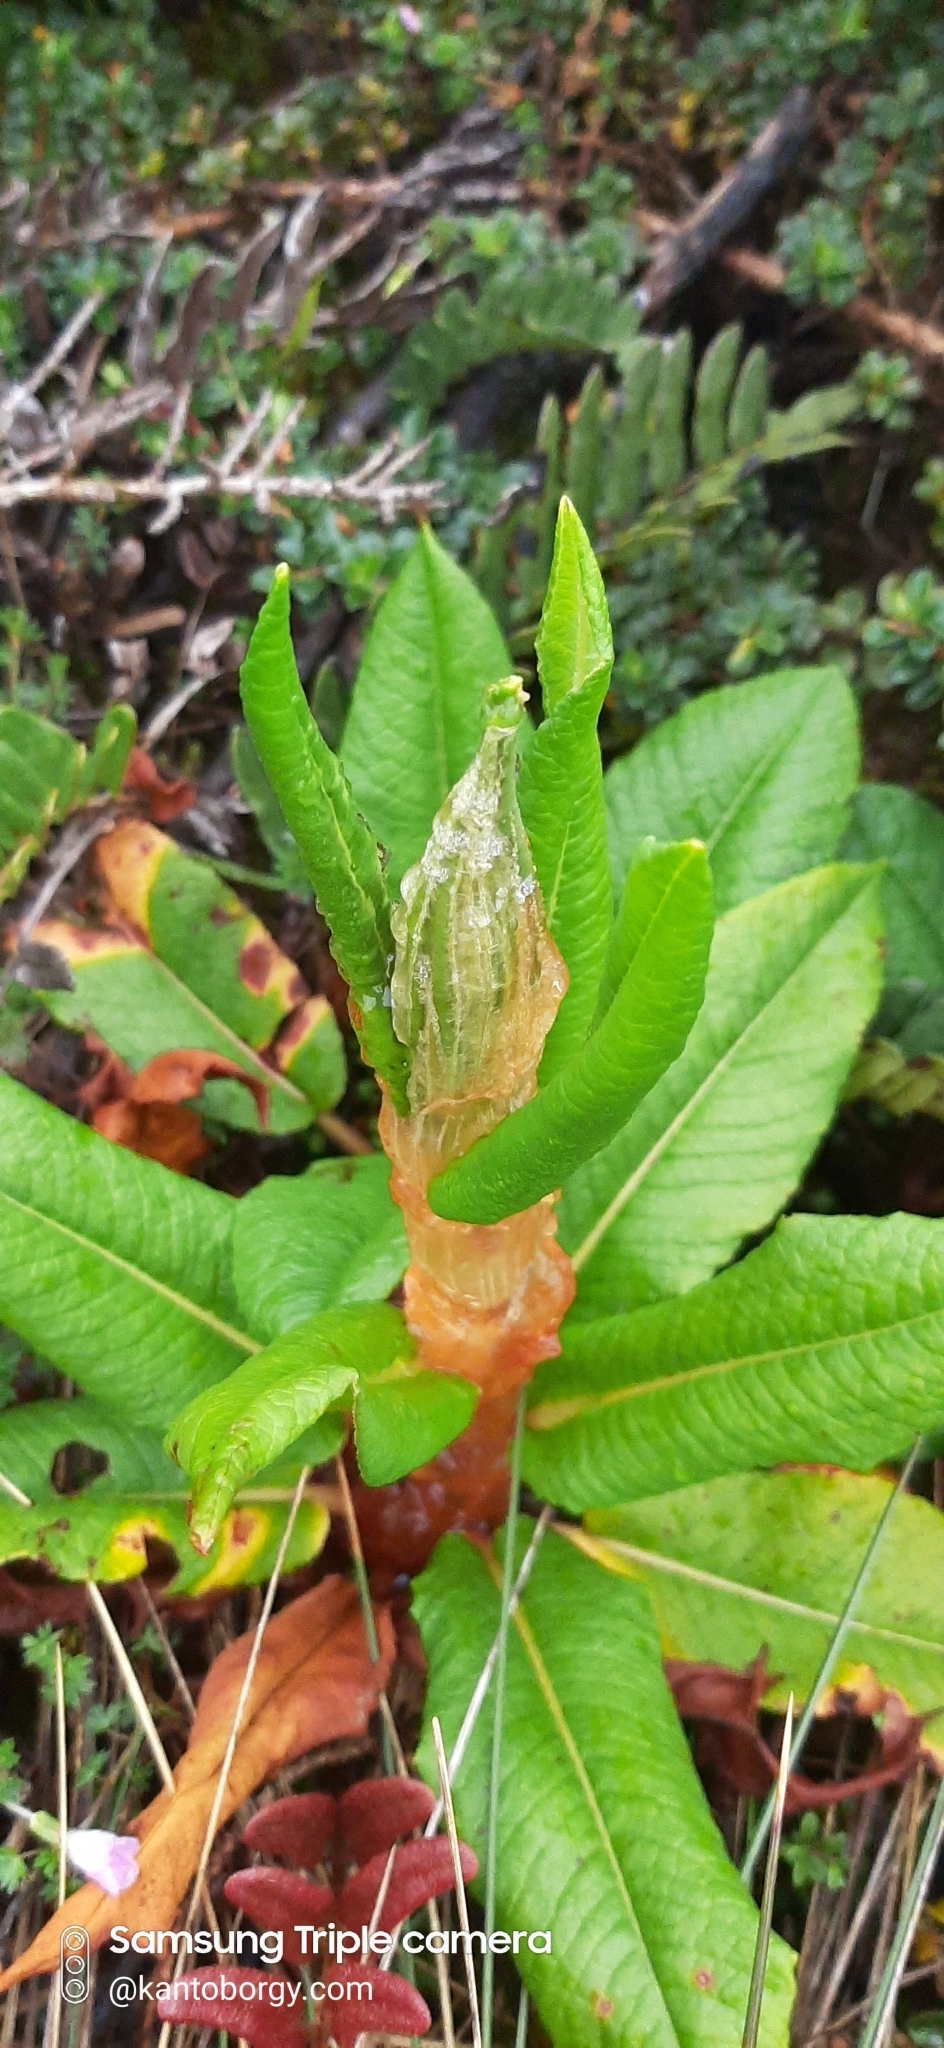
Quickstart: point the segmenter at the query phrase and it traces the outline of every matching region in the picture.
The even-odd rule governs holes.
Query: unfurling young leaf
[[[482,734],[482,701],[485,688],[508,674],[512,664],[494,616],[469,576],[442,548],[429,528],[425,526],[378,610],[366,641],[339,755],[359,809],[388,854],[390,879],[397,885],[408,868],[421,859],[436,813],[473,759]]]
[[[627,907],[620,926],[620,984],[608,1010],[576,1058],[543,1089],[477,1143],[430,1185],[429,1202],[436,1214],[467,1222],[492,1223],[533,1205],[612,1140],[640,1102],[682,1050],[702,1001],[712,928],[711,886],[705,850],[697,841],[654,851],[632,870],[627,886]]]
[[[356,1024],[366,1058],[386,1082],[395,1100],[405,1109],[406,1055],[394,1036],[389,1007],[389,982],[393,948],[388,897],[375,842],[357,811],[344,771],[322,738],[306,702],[297,671],[290,633],[289,571],[282,564],[257,621],[241,673],[242,697],[247,720],[264,768],[297,843],[329,930],[335,958],[350,988]]]
[[[543,898],[547,927],[568,969],[568,988],[545,1044],[540,1077],[545,1084],[584,1042],[593,1014],[610,923],[610,908],[601,759],[596,727],[613,663],[613,646],[603,582],[589,542],[573,506],[565,497],[560,504],[550,576],[536,647],[545,718],[526,751],[519,783],[519,804]]]
[[[404,877],[401,903],[392,914],[397,953],[392,986],[394,1028],[410,1056],[409,1098],[414,1113],[441,1099],[454,1100],[488,1093],[490,1073],[507,1057],[509,1029],[528,1029],[524,1009],[538,999],[546,965],[536,931],[538,892],[516,798],[516,743],[525,697],[516,676],[486,692],[484,735],[477,756],[434,819],[431,837],[420,861]]]
[[[322,1311],[276,1341],[183,1411],[169,1435],[168,1448],[190,1476],[192,1492],[192,1537],[199,1549],[207,1550],[236,1491],[256,1472],[269,1465],[315,1423],[324,1423],[310,1452],[310,1462],[322,1463],[336,1451],[345,1436],[345,1424],[340,1405],[355,1387],[360,1372],[379,1372],[401,1358],[408,1362],[415,1348],[398,1311],[381,1303]]]

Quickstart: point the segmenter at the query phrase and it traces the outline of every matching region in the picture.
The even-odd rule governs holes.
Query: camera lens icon
[[[73,2005],[83,2002],[88,1998],[90,1988],[90,1964],[91,1956],[89,1936],[85,1928],[74,1926],[64,1930],[60,1942],[60,1989],[62,1998]]]

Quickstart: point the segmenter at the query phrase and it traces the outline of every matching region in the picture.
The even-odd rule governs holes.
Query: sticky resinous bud
[[[532,1091],[541,1048],[566,987],[566,970],[546,931],[542,901],[518,807],[516,789],[517,741],[526,699],[519,677],[511,677],[486,691],[483,739],[476,757],[437,814],[425,853],[402,880],[402,904],[392,912],[396,952],[392,989],[394,1030],[411,1053],[410,1102],[414,1114],[463,1103],[495,1101],[492,1122]]]
[[[404,1213],[412,1255],[404,1289],[407,1318],[427,1367],[460,1373],[493,1394],[522,1383],[539,1359],[556,1353],[558,1324],[574,1293],[571,1267],[556,1243],[552,1200],[491,1227],[449,1222],[432,1215],[425,1197],[430,1179],[533,1093],[544,1042],[567,986],[566,968],[546,928],[543,902],[516,799],[517,742],[526,700],[519,677],[511,677],[486,692],[483,738],[477,755],[436,816],[426,851],[401,882],[402,903],[391,914],[396,951],[392,987],[394,1032],[410,1052],[409,1117],[398,1116],[389,1098],[384,1104],[379,1131],[393,1166],[391,1188]]]

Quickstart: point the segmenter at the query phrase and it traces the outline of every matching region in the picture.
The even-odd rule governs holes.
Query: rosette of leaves
[[[855,699],[838,669],[791,669],[702,696],[603,773],[595,728],[612,661],[605,595],[583,528],[569,505],[561,509],[538,645],[541,703],[522,743],[518,804],[549,929],[570,977],[533,1094],[430,1183],[433,1211],[476,1230],[556,1195],[559,1234],[578,1281],[557,1357],[540,1366],[530,1388],[522,1467],[532,1489],[586,1523],[546,1536],[509,1635],[497,1818],[490,1822],[491,1702],[487,1702],[454,1784],[458,1826],[487,1870],[497,1926],[552,1930],[551,1951],[516,1958],[556,2048],[630,2048],[644,2031],[667,2048],[740,2043],[758,1923],[709,1814],[661,1669],[661,1653],[745,1663],[767,1642],[783,1685],[804,1697],[889,1486],[868,1474],[944,1419],[944,1249],[937,1221],[799,1214],[778,1222],[833,1114],[882,987],[882,864],[840,853],[860,764]],[[234,1497],[277,1460],[314,1465],[353,1433],[368,1484],[412,1471],[458,1433],[470,1411],[460,1374],[420,1373],[404,1316],[387,1299],[405,1270],[406,1246],[382,1159],[331,1162],[232,1199],[108,1145],[11,1081],[0,1081],[0,1314],[106,1411],[136,1401],[143,1425],[166,1430],[192,1481],[194,1532],[208,1543]],[[397,881],[425,850],[434,818],[479,751],[485,688],[509,674],[508,650],[480,594],[425,531],[376,616],[338,756],[320,738],[293,671],[286,577],[264,609],[244,674],[245,708],[258,750],[329,927],[365,1057],[404,1107],[411,1050],[396,1038],[388,1005]],[[926,1711],[941,1698],[940,1512],[918,1499],[899,1504],[900,1529],[868,1587],[837,1682]],[[502,1562],[487,1546],[447,1536],[416,1589],[415,1605],[430,1669],[430,1705],[453,1742],[502,1615]],[[790,1953],[774,1943],[760,2033],[770,2048],[787,2040]]]

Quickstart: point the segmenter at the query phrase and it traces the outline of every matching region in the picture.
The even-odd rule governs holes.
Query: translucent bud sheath
[[[552,1199],[490,1227],[447,1222],[432,1215],[425,1196],[431,1178],[533,1093],[543,1044],[567,985],[566,970],[548,931],[516,797],[516,736],[525,702],[520,680],[513,678],[487,691],[484,736],[477,756],[438,814],[423,858],[403,879],[401,904],[392,915],[396,954],[392,988],[394,1031],[411,1054],[409,1117],[400,1116],[385,1097],[380,1136],[395,1168],[391,1185],[406,1219],[412,1258],[406,1282],[406,1315],[426,1367],[459,1373],[491,1395],[504,1394],[526,1381],[538,1361],[557,1352],[557,1328],[574,1292],[570,1263],[556,1245]]]

